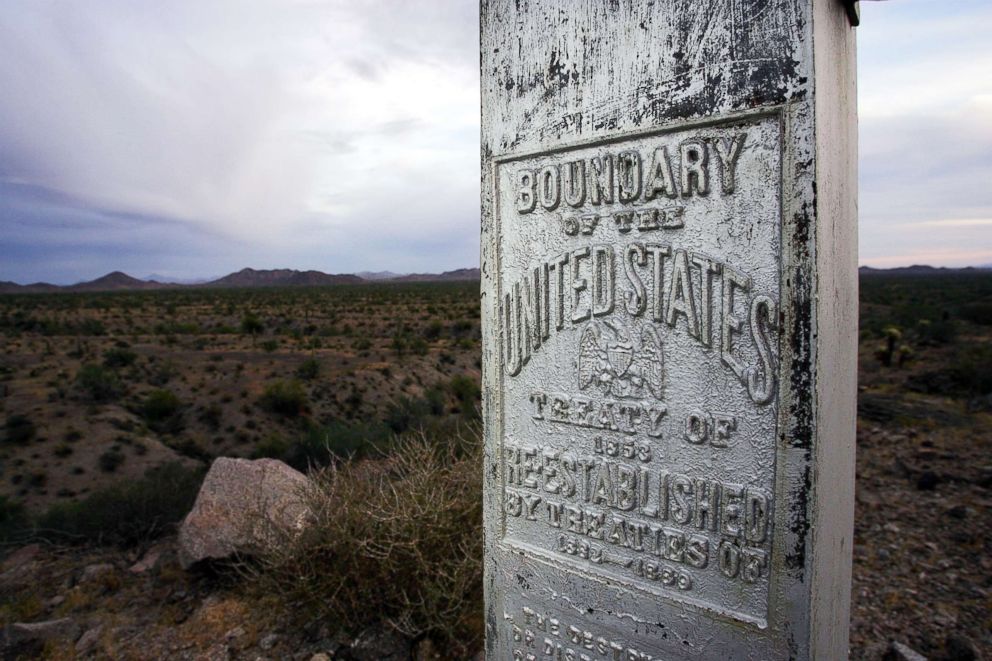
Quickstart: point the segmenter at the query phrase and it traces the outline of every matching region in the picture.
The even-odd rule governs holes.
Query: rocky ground
[[[852,608],[852,659],[881,659],[890,641],[896,640],[932,659],[989,658],[992,653],[992,467],[989,454],[991,434],[986,414],[983,425],[922,430],[914,428],[891,431],[872,425],[859,431]]]
[[[297,660],[348,659],[360,661],[437,658],[427,643],[413,644],[388,631],[369,630],[354,638],[341,637],[326,624],[315,620],[301,626],[294,625],[273,603],[241,590],[236,572],[219,573],[206,569],[188,572],[181,569],[177,559],[175,539],[169,537],[142,553],[123,554],[106,550],[71,553],[35,544],[21,548],[5,559],[0,576],[0,590],[22,596],[6,615],[30,624],[9,624],[3,634],[0,658],[95,659],[166,659],[216,661],[232,659],[265,660]]]
[[[992,279],[973,277],[960,279],[862,281],[857,478],[851,619],[851,659],[962,660],[992,658],[992,397]],[[298,659],[309,660],[442,659],[428,641],[409,641],[379,626],[351,637],[299,607],[252,588],[237,571],[212,567],[181,568],[175,536],[125,550],[38,544],[0,549],[0,659]],[[411,364],[432,372],[411,382],[409,388],[467,372],[477,377],[477,344],[430,331],[442,303],[429,301],[418,309],[419,334],[433,338],[415,362],[383,363],[374,374],[403,385]],[[48,487],[60,479],[25,481],[16,476],[55,468],[32,461],[79,461],[81,448],[64,458],[56,451],[57,425],[76,418],[68,409],[63,419],[45,409],[25,408],[38,427],[37,438],[8,450],[5,486],[16,497],[62,499]],[[9,345],[4,386],[7,414],[21,412],[12,405],[31,392],[33,368],[15,363],[25,347]],[[225,423],[239,429],[244,409],[275,430],[282,422],[240,405],[240,395],[227,403],[217,391]],[[366,362],[396,353],[388,324],[380,324],[371,347],[353,353]],[[363,378],[363,370],[339,373],[328,355],[323,358],[324,379]],[[346,321],[359,330],[369,303],[361,300]],[[471,301],[452,298],[450,320],[469,313]],[[47,397],[44,406],[76,406],[72,398]],[[329,334],[323,352],[331,351],[330,340],[356,342],[362,338]],[[307,386],[314,411],[322,405],[316,386]],[[383,388],[366,379],[360,387],[369,397]],[[231,336],[209,341],[250,344],[253,338]],[[28,348],[44,349],[44,338],[21,338]],[[175,386],[181,397],[194,401],[199,391],[183,387]],[[190,415],[188,433],[201,431],[197,419]],[[204,362],[190,364],[191,384]],[[84,475],[111,475],[89,469]],[[310,353],[300,348],[297,362]],[[285,373],[298,369],[287,362]],[[277,360],[276,350],[264,360]]]
[[[859,434],[857,502],[855,532],[851,657],[855,659],[914,659],[913,652],[932,659],[992,659],[992,540],[992,463],[989,459],[992,419],[988,413],[968,414],[951,401],[927,397],[880,399],[867,390],[862,393],[862,416],[883,417],[895,408],[908,420],[922,409],[936,422],[903,425],[890,419],[887,427],[862,418]],[[359,660],[440,658],[426,640],[416,645],[389,631],[369,630],[354,638],[347,638],[322,621],[289,616],[277,602],[247,591],[237,571],[201,568],[185,572],[178,563],[176,539],[170,536],[149,547],[128,552],[112,550],[71,551],[35,544],[17,549],[0,565],[0,592],[7,595],[3,619],[7,623],[2,658],[219,659],[352,659]]]

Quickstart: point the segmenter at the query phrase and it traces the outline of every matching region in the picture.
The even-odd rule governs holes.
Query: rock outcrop
[[[178,538],[178,556],[181,564],[185,569],[202,560],[228,558],[236,554],[248,555],[268,545],[277,543],[301,531],[309,520],[303,494],[308,482],[306,476],[283,463],[273,459],[249,460],[223,457],[215,460],[205,479],[192,509],[180,526]]]

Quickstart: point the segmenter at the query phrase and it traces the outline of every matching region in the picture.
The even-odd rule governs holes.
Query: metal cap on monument
[[[833,659],[847,656],[852,537],[857,336],[855,41],[847,4],[838,0],[773,0],[621,2],[493,0],[482,3],[482,248],[487,658],[494,660]]]

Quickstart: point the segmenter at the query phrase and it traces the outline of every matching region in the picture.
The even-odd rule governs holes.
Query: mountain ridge
[[[918,275],[947,275],[971,273],[987,273],[992,271],[988,265],[961,267],[937,267],[926,265],[915,264],[911,266],[887,268],[878,268],[867,266],[863,266],[859,267],[858,271],[860,275],[887,275],[891,276]]]
[[[159,280],[152,276],[146,279],[139,279],[121,271],[113,271],[92,280],[66,285],[58,285],[45,282],[22,284],[11,281],[0,281],[0,294],[19,293],[82,292],[143,291],[167,289],[297,287],[394,283],[476,281],[481,277],[479,268],[464,268],[438,273],[403,273],[362,271],[356,274],[331,274],[316,270],[278,269],[256,269],[247,267],[224,276],[204,281],[193,281],[186,279],[167,281]],[[886,275],[890,276],[945,275],[992,272],[992,266],[986,265],[957,268],[951,267],[938,267],[917,264],[903,267],[885,268],[862,266],[858,269],[859,275],[866,276]]]
[[[0,294],[13,293],[86,292],[139,291],[170,289],[241,288],[292,287],[311,287],[333,285],[354,285],[374,283],[407,282],[440,282],[471,281],[480,279],[480,270],[476,268],[466,268],[434,274],[424,273],[403,275],[365,272],[369,277],[352,274],[330,274],[315,270],[277,269],[255,269],[246,267],[238,271],[204,282],[165,282],[149,279],[141,280],[120,271],[113,271],[93,280],[67,285],[58,285],[42,282],[21,285],[11,281],[0,281]]]

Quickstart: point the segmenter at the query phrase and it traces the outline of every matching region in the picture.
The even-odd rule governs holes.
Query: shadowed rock
[[[80,627],[72,618],[64,618],[60,619],[28,623],[13,623],[4,628],[0,642],[0,649],[9,652],[13,650],[27,651],[27,646],[51,641],[62,640],[74,641],[80,636]],[[18,654],[11,653],[11,658],[17,658]],[[26,656],[30,656],[32,652],[27,652]]]
[[[253,551],[298,533],[307,521],[307,509],[301,494],[309,481],[304,475],[279,461],[271,459],[249,460],[223,457],[215,460],[205,479],[192,509],[180,526],[178,538],[178,552],[180,563],[185,569],[204,559],[224,559],[236,554],[250,555]]]

